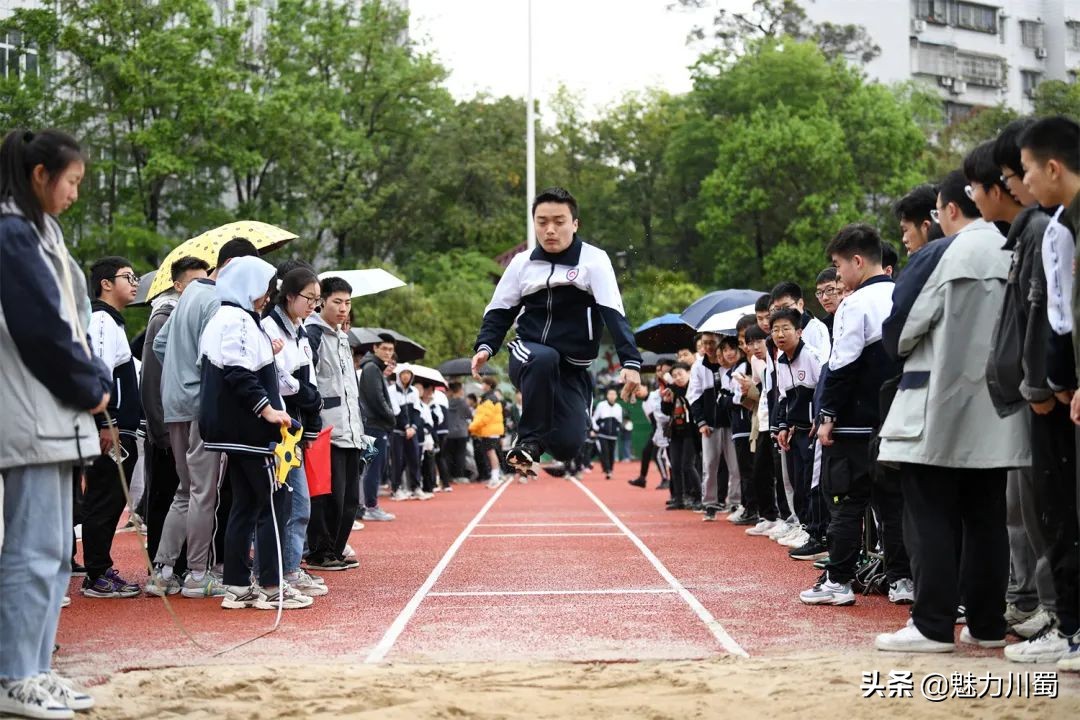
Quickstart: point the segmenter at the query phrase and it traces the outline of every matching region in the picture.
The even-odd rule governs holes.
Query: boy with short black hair
[[[898,491],[886,497],[879,496],[872,482],[870,442],[881,423],[878,400],[882,384],[898,372],[897,362],[888,357],[881,342],[881,328],[892,307],[893,283],[882,268],[882,242],[874,228],[857,224],[844,227],[826,248],[841,278],[852,291],[839,308],[836,319],[833,350],[821,378],[817,437],[821,444],[822,462],[820,489],[830,505],[831,519],[828,526],[828,562],[825,575],[813,588],[799,594],[805,604],[851,605],[856,601],[851,585],[863,543],[863,522],[872,494],[876,498],[875,508],[881,521],[889,586],[911,582],[900,523],[903,508]]]
[[[800,315],[800,334],[802,341],[813,348],[819,357],[828,357],[831,344],[827,327],[806,310],[802,289],[797,283],[788,281],[780,283],[774,287],[770,295],[770,312],[774,313],[780,308],[794,308]]]
[[[719,407],[718,412],[726,415],[730,424],[730,439],[737,470],[734,474],[738,476],[740,505],[727,519],[738,525],[756,525],[758,521],[757,508],[752,488],[753,457],[750,449],[751,413],[756,407],[756,398],[748,399],[737,379],[751,376],[750,366],[743,352],[745,332],[748,327],[756,327],[756,319],[752,316],[743,316],[736,325],[737,337],[721,336],[718,353],[722,369],[717,400]]]
[[[690,380],[690,366],[682,362],[675,362],[671,370],[672,383],[661,391],[661,410],[669,419],[670,456],[671,464],[670,499],[666,507],[670,510],[688,509],[693,505],[692,492],[693,485],[698,481],[695,464],[696,446],[694,441],[697,430],[691,416],[690,404],[687,400],[686,395]]]
[[[815,296],[826,313],[822,321],[828,329],[830,337],[832,339],[834,315],[841,299],[840,293],[837,287],[837,277],[835,268],[829,267],[821,271],[816,278]]]
[[[113,383],[107,418],[104,413],[95,417],[99,430],[102,453],[86,470],[86,490],[83,501],[83,551],[86,576],[82,584],[82,595],[93,598],[135,597],[142,591],[138,584],[124,580],[114,568],[111,553],[113,537],[126,503],[118,466],[123,465],[125,482],[129,483],[138,455],[137,433],[141,419],[141,401],[135,364],[124,328],[125,324],[121,311],[135,300],[139,282],[128,260],[114,255],[97,260],[91,268],[90,286],[93,297],[91,318],[88,332],[93,353],[112,371]],[[119,446],[113,446],[113,432],[118,432]]]
[[[593,429],[600,442],[600,451],[601,465],[606,479],[611,480],[615,455],[615,446],[623,421],[623,408],[618,403],[618,391],[614,388],[607,388],[603,401],[596,404],[592,414]]]
[[[934,185],[924,184],[914,188],[894,205],[894,214],[899,223],[902,236],[902,242],[909,255],[912,255],[929,243],[933,238],[934,228],[937,224],[932,217],[932,213],[935,209],[938,191]]]

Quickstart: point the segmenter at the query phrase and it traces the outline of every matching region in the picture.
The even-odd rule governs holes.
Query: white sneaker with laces
[[[431,493],[426,492],[421,489],[415,489],[412,494],[413,498],[419,500],[424,501],[432,499],[435,496]]]
[[[56,699],[72,710],[79,711],[87,710],[93,707],[95,702],[91,696],[79,690],[68,680],[62,677],[54,671],[49,671],[38,676],[40,684]]]
[[[840,583],[829,580],[826,575],[825,581],[817,584],[810,589],[800,593],[800,599],[804,604],[813,605],[823,605],[846,606],[855,604],[855,596],[850,583]]]
[[[736,522],[744,517],[745,513],[745,507],[739,504],[736,509],[727,516],[727,520],[731,522]]]
[[[1060,661],[1069,651],[1069,638],[1063,634],[1055,626],[1049,625],[1026,641],[1007,646],[1004,651],[1005,658],[1010,661],[1020,663],[1046,663]]]
[[[875,643],[876,648],[881,651],[892,652],[933,653],[955,652],[955,643],[935,641],[924,636],[909,618],[907,625],[896,632],[892,633],[879,634],[876,638]]]
[[[352,527],[352,531],[358,531],[362,530],[366,527],[362,522],[358,520],[354,520]]]
[[[346,559],[356,558],[356,553],[354,549],[347,543],[342,553],[342,557]]]
[[[769,539],[775,541],[781,538],[791,531],[792,526],[784,520],[778,520],[777,524],[766,535]]]
[[[409,492],[403,488],[399,488],[396,492],[394,492],[390,499],[394,501],[405,501],[413,499],[413,495]]]
[[[283,609],[287,610],[309,608],[314,602],[313,597],[301,593],[287,583],[283,583],[277,588],[265,588],[260,591],[259,598],[254,607],[264,610],[276,610],[281,602]]]
[[[776,526],[783,521],[777,520],[769,521],[771,520],[761,519],[756,525],[745,530],[745,534],[753,536],[767,536]]]
[[[889,601],[894,604],[910,604],[914,602],[914,585],[912,580],[908,578],[902,578],[890,584],[888,593]]]
[[[1030,638],[1052,622],[1052,618],[1047,611],[1040,606],[1033,611],[1026,612],[1019,609],[1011,602],[1006,608],[1004,616],[1010,631],[1024,639]]]
[[[318,582],[304,570],[300,569],[294,579],[287,576],[289,585],[302,594],[311,597],[317,597],[327,595],[329,591],[325,584]]]
[[[962,643],[974,645],[984,648],[1000,648],[1005,647],[1007,643],[1004,638],[993,640],[985,640],[974,637],[971,633],[969,627],[965,625],[961,631],[959,638]]]
[[[781,545],[792,548],[799,548],[806,544],[810,538],[809,534],[804,529],[800,528],[798,531],[783,538],[779,542]]]
[[[784,545],[800,535],[804,532],[803,528],[797,524],[791,524],[788,532],[776,538],[775,541],[779,544]]]
[[[41,675],[12,682],[0,680],[0,714],[9,714],[21,717],[49,720],[70,720],[75,717],[73,710],[51,694],[41,680]]]

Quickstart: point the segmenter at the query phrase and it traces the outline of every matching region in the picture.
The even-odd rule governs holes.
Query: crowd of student
[[[1073,278],[1074,237],[1080,222],[1080,125],[1064,117],[1018,120],[971,152],[938,186],[918,186],[894,206],[910,261],[900,272],[896,253],[870,225],[845,226],[824,250],[831,264],[817,276],[815,295],[826,315],[819,321],[807,311],[801,287],[789,281],[778,285],[738,322],[734,336],[699,335],[696,347],[657,362],[656,389],[641,391],[654,432],[634,484],[643,488],[651,457],[670,492],[668,510],[695,509],[709,522],[723,511],[749,535],[776,540],[796,561],[813,561],[822,572],[799,597],[807,605],[854,605],[860,562],[880,553],[890,601],[912,605],[910,622],[898,632],[877,636],[876,647],[885,651],[946,652],[954,649],[954,624],[965,623],[959,641],[984,647],[1005,647],[1007,632],[1025,639],[1004,649],[1005,657],[1016,662],[1058,662],[1059,669],[1080,670],[1080,612],[1076,456],[1080,405],[1076,370],[1080,347],[1072,331],[1080,300]]]

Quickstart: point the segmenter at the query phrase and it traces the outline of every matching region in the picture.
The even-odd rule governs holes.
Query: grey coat
[[[316,381],[323,403],[321,415],[323,426],[332,425],[331,444],[336,447],[362,450],[367,447],[363,421],[361,417],[359,391],[347,334],[330,326],[317,314],[313,314],[305,324],[305,330],[318,360],[316,367]]]
[[[985,381],[992,332],[1003,301],[1010,265],[1010,254],[1002,248],[1004,239],[994,226],[977,219],[951,238],[935,241],[915,255],[896,284],[893,313],[885,322],[883,343],[906,362],[898,391],[881,430],[880,461],[922,464],[944,467],[979,469],[1027,467],[1031,464],[1027,413],[1017,413],[1003,419],[996,413]]]

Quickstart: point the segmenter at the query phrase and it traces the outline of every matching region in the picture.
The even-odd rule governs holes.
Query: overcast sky
[[[668,11],[667,6],[675,0],[533,0],[533,53],[534,93],[541,103],[562,83],[581,96],[587,109],[594,110],[619,99],[626,92],[657,86],[677,93],[691,88],[688,67],[699,53],[685,43],[688,32],[697,23],[710,23],[713,12]],[[527,76],[527,0],[408,0],[412,38],[434,53],[451,74],[447,84],[456,98],[470,97],[480,90],[495,95],[525,96]],[[725,0],[733,9],[748,5],[750,0]]]

